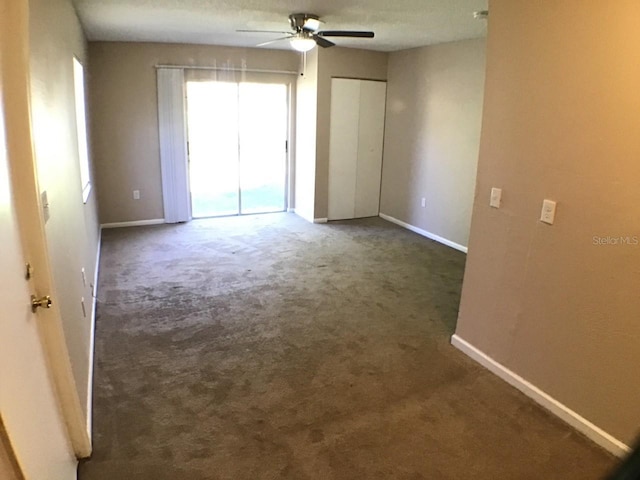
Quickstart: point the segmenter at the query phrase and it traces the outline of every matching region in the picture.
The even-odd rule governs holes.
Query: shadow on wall
[[[606,480],[640,480],[640,436],[636,441],[634,449]]]

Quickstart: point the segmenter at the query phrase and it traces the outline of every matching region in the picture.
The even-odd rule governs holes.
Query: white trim
[[[623,457],[631,451],[630,447],[606,432],[548,394],[507,368],[455,334],[451,337],[451,344],[484,367],[520,391],[553,414],[583,434],[597,444],[618,457]]]
[[[388,215],[379,212],[379,216],[385,220],[396,224],[430,239],[465,253],[467,253],[468,249],[467,247],[427,231],[419,228]]]
[[[166,223],[164,219],[152,219],[148,220],[131,221],[123,222],[118,222],[102,224],[100,228],[104,229],[126,227],[145,226],[162,224]]]
[[[305,215],[299,210],[295,208],[293,213],[303,219],[311,223],[314,223],[314,221],[313,217],[308,217]]]
[[[89,198],[92,189],[92,185],[89,181],[84,187],[82,192],[83,204],[86,204]]]
[[[314,224],[324,224],[328,222],[328,219],[326,218],[314,218],[313,221]]]
[[[288,209],[287,207],[287,212],[290,213],[295,213],[295,208],[293,208],[289,207]]]
[[[266,69],[246,68],[242,68],[227,66],[204,66],[182,65],[158,64],[154,66],[157,69],[170,69],[193,70],[201,70],[224,71],[258,73],[274,74],[293,75],[297,76],[299,72],[288,70],[274,70]]]
[[[91,313],[90,322],[91,322],[90,333],[89,366],[86,413],[87,417],[86,422],[88,436],[92,443],[92,414],[93,388],[94,368],[95,346],[95,331],[96,319],[97,293],[99,269],[101,249],[101,241],[102,231],[100,228],[98,235],[97,249],[93,281],[91,289],[92,299]]]

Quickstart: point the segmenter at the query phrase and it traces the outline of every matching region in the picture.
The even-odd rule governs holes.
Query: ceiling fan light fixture
[[[306,30],[315,31],[319,30],[321,23],[319,19],[317,18],[310,17],[305,20],[303,28]]]
[[[316,43],[314,39],[310,35],[301,32],[290,38],[291,47],[295,50],[302,53],[307,52],[311,50],[315,47]]]
[[[286,36],[263,42],[257,45],[259,47],[268,45],[286,40],[288,40],[292,49],[299,52],[304,53],[313,49],[316,45],[322,48],[327,48],[335,46],[337,44],[325,37],[369,38],[368,39],[374,38],[374,32],[370,31],[330,30],[319,31],[320,27],[324,22],[315,14],[303,13],[294,13],[288,16],[292,32],[265,30],[237,30],[238,32],[261,33],[273,33],[286,34]]]

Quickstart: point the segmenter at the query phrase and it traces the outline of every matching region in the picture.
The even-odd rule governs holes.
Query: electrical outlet
[[[135,200],[139,200],[140,198],[140,190],[133,190],[133,199]]]
[[[501,204],[501,200],[502,190],[501,188],[492,188],[491,191],[490,202],[490,206],[494,208],[500,208]]]
[[[426,199],[427,198],[423,197],[421,199],[421,207],[426,207]]]
[[[541,214],[540,221],[541,221],[550,225],[554,223],[555,218],[556,206],[556,202],[548,199],[544,199]]]

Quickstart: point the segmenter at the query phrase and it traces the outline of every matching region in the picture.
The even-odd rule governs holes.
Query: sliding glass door
[[[286,206],[288,99],[288,88],[286,84],[265,83],[210,81],[188,81],[186,85],[190,183],[193,218],[284,211]]]
[[[189,169],[190,185],[193,217],[205,217],[237,214],[239,202],[238,119],[238,85],[234,83],[216,82],[187,82],[187,106]]]
[[[285,199],[288,109],[287,107],[287,85],[277,84],[239,83],[239,134],[241,213],[259,213],[285,210]]]

